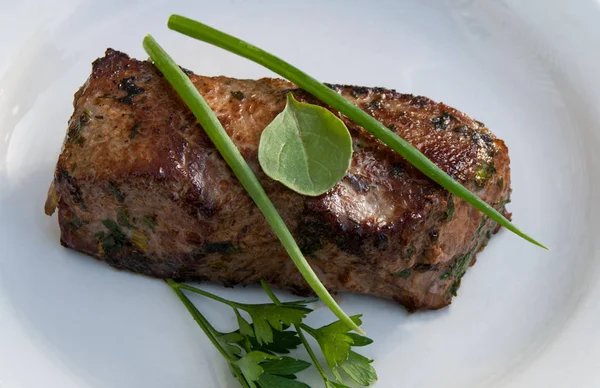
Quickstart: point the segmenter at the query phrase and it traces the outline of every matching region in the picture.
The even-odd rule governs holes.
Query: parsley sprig
[[[373,340],[351,332],[351,327],[340,320],[316,329],[303,322],[312,310],[306,306],[316,299],[282,302],[276,297],[267,283],[261,280],[261,285],[274,303],[250,304],[231,301],[206,291],[168,279],[167,282],[215,347],[227,362],[232,373],[244,388],[311,388],[306,384],[296,380],[296,374],[310,367],[311,363],[304,360],[282,355],[287,354],[300,345],[304,347],[327,388],[345,388],[343,373],[353,381],[363,386],[367,386],[376,381],[377,377],[369,359],[355,352],[352,348],[370,344]],[[214,300],[231,307],[237,319],[238,328],[231,332],[221,332],[214,328],[183,292],[192,292]],[[325,360],[324,367],[308,342],[306,333],[315,339]],[[362,324],[359,316],[352,316],[352,321],[358,326]],[[327,373],[326,368],[331,372],[332,377]]]

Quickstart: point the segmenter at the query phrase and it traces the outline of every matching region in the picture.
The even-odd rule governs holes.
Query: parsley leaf
[[[220,344],[230,353],[236,355],[240,355],[242,351],[239,344],[245,338],[237,331],[229,333],[221,333],[217,338]]]
[[[254,336],[259,345],[267,344],[273,342],[273,329],[281,331],[284,325],[300,324],[307,314],[311,312],[312,310],[299,303],[295,304],[276,305],[274,304],[236,304],[236,308],[246,311],[250,316],[252,320],[254,331]],[[240,317],[238,312],[238,322],[240,322]]]
[[[293,375],[304,370],[308,368],[311,364],[307,362],[302,360],[298,360],[290,357],[285,356],[278,359],[268,361],[262,365],[264,372],[270,374],[282,376]]]
[[[325,383],[325,388],[351,388],[343,384],[337,382],[333,382],[329,380],[328,379]]]
[[[372,343],[371,339],[351,332],[350,324],[340,321],[315,329],[301,322],[312,310],[305,306],[313,301],[305,300],[281,303],[273,293],[266,282],[262,281],[262,285],[274,304],[246,304],[234,302],[191,286],[175,282],[169,278],[167,281],[213,344],[226,360],[234,376],[244,388],[311,388],[306,384],[296,380],[296,374],[310,367],[312,363],[287,356],[277,356],[303,345],[322,378],[326,388],[347,388],[342,379],[342,373],[360,385],[367,386],[378,379],[371,360],[353,351],[352,347],[365,346]],[[214,328],[181,291],[188,290],[220,302],[231,307],[234,311],[239,328],[233,332],[221,333]],[[335,379],[332,381],[319,361],[305,337],[304,331],[315,338]],[[355,325],[361,325],[361,314],[350,318]],[[243,317],[240,310],[249,315],[252,323]],[[288,330],[292,324],[295,330]]]
[[[352,346],[356,347],[360,347],[369,345],[369,344],[373,343],[373,340],[367,337],[359,335],[355,333],[349,333],[345,334],[348,336],[352,338],[353,342]]]
[[[130,216],[127,208],[123,207],[119,207],[118,209],[117,207],[117,221],[119,225],[125,227],[132,230],[133,226],[130,220]]]
[[[283,331],[273,330],[273,343],[265,344],[260,345],[253,337],[254,333],[252,325],[248,324],[240,315],[240,319],[246,323],[238,326],[247,325],[250,335],[248,333],[242,334],[239,329],[231,333],[221,334],[220,341],[224,347],[228,347],[230,345],[238,350],[230,349],[235,354],[239,354],[239,347],[243,348],[247,347],[254,350],[258,350],[270,354],[288,354],[292,350],[297,348],[302,343],[296,332],[292,331]],[[287,330],[287,325],[283,328]]]
[[[256,383],[263,388],[311,388],[303,383],[295,381],[294,373],[304,370],[310,366],[310,363],[288,357],[278,357],[259,351],[251,351],[243,357],[232,363],[238,367],[241,373],[250,387],[255,387]]]
[[[257,380],[260,375],[265,372],[260,365],[261,362],[268,359],[277,359],[277,357],[272,355],[267,354],[263,352],[257,351],[251,351],[238,360],[232,362],[239,368],[241,372],[248,381],[253,382]]]
[[[310,386],[304,383],[286,378],[281,376],[274,375],[268,374],[261,374],[257,382],[261,388],[310,388]]]
[[[344,361],[340,364],[341,369],[354,381],[363,386],[367,386],[376,381],[377,377],[375,370],[371,364],[373,361],[353,351],[350,351],[348,359]]]
[[[341,370],[345,372],[351,379],[360,384],[366,386],[378,379],[374,369],[371,365],[371,360],[351,350],[352,346],[365,346],[373,342],[371,339],[354,333],[348,333],[351,329],[347,324],[341,321],[337,321],[317,329],[313,329],[305,325],[301,326],[317,340],[328,366],[338,382],[342,382]],[[361,315],[357,315],[349,317],[359,326],[362,324]]]
[[[350,327],[343,322],[339,320],[318,329],[311,329],[307,332],[312,335],[317,341],[325,357],[327,363],[332,370],[348,358],[351,347],[354,342],[354,339],[346,333],[351,330]],[[350,317],[357,325],[361,325],[360,315]]]
[[[238,310],[239,309],[234,309],[234,310],[237,320],[239,328],[239,331],[241,335],[250,337],[254,337],[254,330],[250,324],[241,316]]]
[[[249,339],[251,345],[253,349],[259,350],[268,353],[287,354],[291,352],[289,351],[295,349],[302,343],[296,332],[292,331],[283,331],[273,330],[273,343],[259,345],[255,339],[251,337]]]

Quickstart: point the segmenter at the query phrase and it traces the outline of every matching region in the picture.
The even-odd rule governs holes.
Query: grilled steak
[[[46,205],[48,215],[57,207],[63,245],[107,262],[114,267],[161,278],[216,281],[227,285],[255,283],[263,277],[276,286],[304,295],[311,291],[289,258],[268,223],[227,166],[189,110],[152,63],[131,59],[125,54],[109,49],[104,57],[94,61],[91,76],[75,95],[73,112]],[[358,292],[392,299],[412,310],[448,306],[460,283],[461,277],[498,226],[481,213],[431,181],[377,139],[332,109],[347,125],[353,137],[354,153],[351,167],[346,177],[327,193],[317,197],[302,196],[265,176],[258,163],[257,151],[261,132],[285,106],[287,92],[292,92],[298,101],[324,105],[292,83],[279,79],[241,80],[223,77],[204,77],[187,72],[259,179],[323,283],[331,292]],[[422,151],[432,161],[501,212],[510,194],[509,160],[507,147],[479,122],[454,109],[424,97],[402,94],[387,89],[337,85],[328,85]]]

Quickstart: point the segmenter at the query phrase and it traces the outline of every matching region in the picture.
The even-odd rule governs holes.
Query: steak
[[[108,48],[104,57],[94,61],[91,76],[74,96],[74,108],[46,204],[47,215],[57,209],[62,244],[123,269],[155,277],[197,281],[208,280],[228,285],[257,283],[262,277],[276,286],[303,295],[311,292],[256,205],[244,190],[187,107],[151,62],[132,59],[125,54]],[[200,76],[186,71],[262,184],[320,279],[331,292],[357,292],[391,299],[411,310],[440,308],[449,304],[465,273],[498,225],[423,175],[375,137],[311,95],[285,80],[267,78],[252,80]],[[503,214],[511,191],[508,148],[481,123],[452,108],[429,99],[382,88],[327,85],[419,149],[437,165]],[[259,166],[257,152],[261,131],[284,109],[288,91],[299,101],[324,106],[345,122],[353,138],[354,157],[347,175],[326,194],[315,197],[301,196],[266,176]]]

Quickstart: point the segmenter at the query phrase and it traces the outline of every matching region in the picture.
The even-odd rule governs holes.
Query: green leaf
[[[296,306],[305,307],[309,304],[318,302],[320,300],[317,298],[313,298],[311,299],[307,299],[292,301],[280,303],[281,305],[288,306]]]
[[[237,330],[231,333],[223,334],[220,338],[221,342],[229,344],[235,347],[239,346],[244,348],[244,341],[249,341],[249,345],[251,349],[261,351],[270,354],[288,354],[292,350],[297,348],[302,343],[298,335],[295,331],[283,331],[273,330],[273,342],[260,344],[257,341],[254,337],[254,328],[249,324],[240,316],[239,319],[241,319],[243,323],[238,322],[238,325],[245,327],[246,334],[242,335],[239,330]],[[237,352],[233,354],[238,354]]]
[[[451,270],[450,275],[456,279],[450,289],[452,295],[456,296],[459,288],[461,284],[461,279],[466,273],[474,255],[475,255],[477,246],[479,245],[475,245],[471,250],[464,254],[458,257],[451,266]],[[482,224],[484,224],[485,220],[484,218]]]
[[[217,339],[222,346],[230,353],[236,355],[241,355],[241,349],[239,343],[243,341],[244,337],[237,331],[234,332],[222,334],[217,337]]]
[[[277,360],[271,360],[261,365],[265,373],[282,376],[291,375],[302,371],[308,368],[311,364],[305,361],[296,359],[289,357],[282,357]]]
[[[320,346],[328,364],[332,368],[338,365],[347,358],[353,342],[352,338],[342,333],[330,333],[324,332],[318,334],[317,338],[316,338]]]
[[[89,124],[92,119],[92,113],[89,109],[85,109],[78,119],[72,119],[69,125],[67,135],[67,141],[75,144],[82,145],[85,143],[85,137],[82,136],[82,132],[85,126]]]
[[[351,350],[352,346],[366,346],[373,342],[371,339],[354,333],[348,333],[351,329],[345,322],[337,321],[317,329],[312,329],[308,328],[307,332],[313,336],[317,341],[328,365],[331,371],[338,382],[342,382],[342,377],[340,374],[340,369],[344,371],[355,381],[363,385],[370,385],[364,382],[377,380],[374,368],[370,364],[372,361],[356,353]],[[360,326],[362,324],[360,315],[350,317],[354,323]]]
[[[281,331],[283,328],[282,324],[287,325],[300,324],[307,314],[311,312],[312,310],[301,305],[283,305],[279,306],[272,304],[236,304],[237,307],[247,312],[251,317],[254,329],[254,335],[259,345],[267,344],[273,342],[273,329]]]
[[[369,345],[374,342],[373,341],[373,340],[367,337],[363,336],[353,333],[347,333],[347,335],[353,339],[353,343],[352,346],[356,347],[360,347]]]
[[[357,383],[363,386],[368,386],[377,380],[377,375],[374,368],[370,365],[373,361],[351,350],[347,359],[341,363],[340,368],[347,373],[350,378]]]
[[[328,191],[345,176],[351,162],[352,154],[352,139],[344,123],[327,109],[318,106],[299,102],[288,92],[286,108],[263,130],[260,140],[258,156],[261,167],[268,176],[300,194],[312,196],[320,195]]]
[[[239,332],[235,331],[230,333],[226,333],[220,336],[222,340],[228,343],[237,343],[243,340],[243,337]]]
[[[256,381],[259,377],[264,371],[260,364],[262,361],[270,359],[278,359],[278,357],[267,354],[263,352],[257,351],[251,351],[240,359],[233,362],[240,370],[244,376],[248,381]]]
[[[258,351],[251,351],[239,360],[233,362],[239,369],[243,376],[252,387],[255,381],[261,388],[311,388],[303,383],[295,381],[290,378],[292,374],[306,369],[310,364],[306,362],[287,357],[281,358]]]
[[[142,218],[142,223],[147,227],[153,231],[154,231],[154,229],[157,224],[157,216],[155,215],[147,215]]]
[[[341,383],[339,383],[328,380],[324,383],[326,384],[325,387],[328,388],[351,388]]]
[[[130,217],[128,211],[128,209],[124,207],[120,207],[118,208],[117,209],[117,221],[119,225],[128,228],[132,230],[133,226],[130,221]]]
[[[339,320],[315,330],[308,330],[308,333],[312,335],[317,341],[328,365],[338,380],[341,380],[335,368],[348,359],[350,350],[354,342],[353,337],[346,333],[351,329],[346,323]],[[360,315],[350,317],[354,323],[360,326],[361,322]]]
[[[115,183],[109,181],[108,186],[108,192],[114,196],[119,202],[124,202],[125,196],[125,195],[118,187]]]
[[[66,222],[66,224],[69,228],[73,230],[77,230],[87,223],[86,221],[82,221],[77,215],[73,214],[70,220]]]
[[[241,335],[250,337],[254,337],[254,330],[252,326],[242,317],[237,309],[234,309],[235,314],[237,319],[240,332]]]
[[[260,376],[257,381],[258,385],[262,388],[310,388],[310,386],[304,383],[293,380],[288,379],[284,377],[265,373]]]
[[[252,337],[249,338],[253,349],[260,350],[269,353],[269,352],[281,354],[288,354],[291,350],[295,349],[302,343],[296,332],[292,331],[283,331],[273,330],[273,343],[264,343],[261,345]]]
[[[102,223],[110,232],[115,238],[115,240],[119,240],[119,241],[123,242],[126,240],[126,236],[116,222],[110,219],[106,219],[102,221]]]
[[[117,254],[127,243],[127,237],[116,222],[110,219],[106,219],[101,222],[109,231],[109,234],[101,233],[96,233],[95,236],[100,243],[105,253],[110,254]]]
[[[346,333],[352,329],[344,322],[338,319],[337,321],[319,328],[318,331],[334,333]],[[350,317],[353,322],[359,326],[362,324],[362,319],[361,321],[362,314],[358,314]]]

